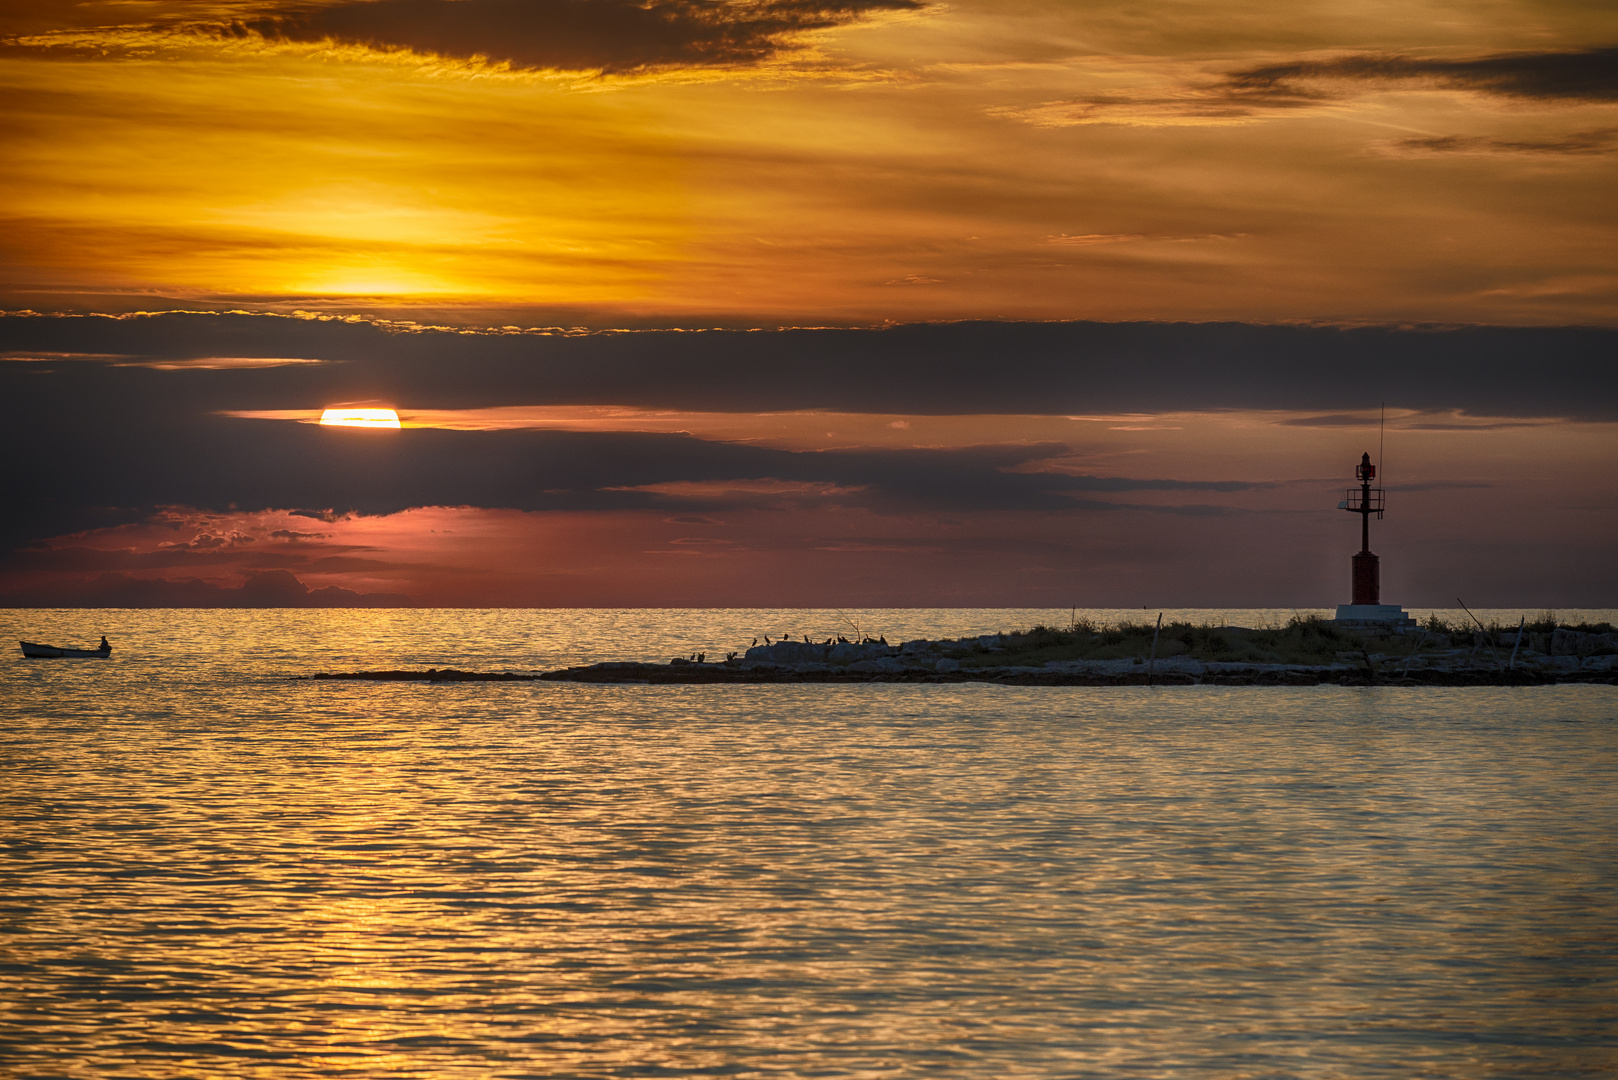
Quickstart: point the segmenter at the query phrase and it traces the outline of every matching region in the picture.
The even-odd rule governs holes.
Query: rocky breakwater
[[[749,648],[742,656],[711,664],[676,657],[668,665],[623,663],[596,664],[546,673],[541,678],[558,681],[675,683],[775,683],[790,682],[961,681],[958,662],[942,659],[910,644],[897,648],[881,641],[854,642],[837,640],[822,642],[783,641]]]
[[[1473,635],[1473,651],[1488,648],[1515,651],[1517,665],[1544,670],[1606,672],[1618,670],[1618,633],[1598,633],[1559,628],[1549,632],[1525,632],[1507,631],[1496,636],[1480,632]]]
[[[312,676],[317,679],[433,682],[530,681],[638,684],[795,683],[940,683],[985,682],[1013,685],[1088,686],[1179,685],[1249,686],[1380,685],[1404,686],[1537,685],[1578,682],[1618,685],[1618,634],[1558,630],[1541,634],[1478,633],[1467,646],[1465,636],[1431,631],[1386,635],[1346,634],[1327,626],[1302,621],[1284,628],[1192,627],[1127,626],[1097,630],[1076,627],[938,640],[913,640],[894,646],[881,639],[769,642],[710,664],[701,653],[665,663],[607,662],[540,673],[485,673],[448,670],[355,672]]]
[[[1373,685],[1546,685],[1561,682],[1618,683],[1618,657],[1593,652],[1573,661],[1523,650],[1514,669],[1483,647],[1449,648],[1424,654],[1356,649],[1340,651],[1330,663],[1283,663],[1207,660],[1185,655],[1041,660],[1028,635],[994,635],[952,640],[914,640],[895,646],[882,641],[783,641],[750,648],[742,656],[711,664],[676,658],[667,665],[624,663],[598,664],[545,673],[540,678],[553,681],[660,683],[937,683],[988,682],[1009,685],[1098,686],[1169,685],[1256,686]]]

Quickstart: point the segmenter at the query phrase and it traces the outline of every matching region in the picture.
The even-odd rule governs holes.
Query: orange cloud
[[[377,0],[367,3],[9,4],[0,69],[9,112],[0,169],[0,302],[12,308],[119,310],[184,306],[370,313],[426,322],[578,326],[839,325],[958,318],[1226,319],[1608,324],[1618,317],[1601,183],[1614,129],[1610,26],[1594,13],[1499,10],[1460,25],[1423,2],[1372,20],[1324,3],[1183,5],[1172,20],[1141,20],[1131,4],[845,3],[517,3],[504,0]]]

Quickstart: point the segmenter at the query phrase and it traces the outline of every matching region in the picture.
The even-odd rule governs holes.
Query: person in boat
[[[101,638],[99,648],[102,650],[110,651],[110,644],[104,634]]]

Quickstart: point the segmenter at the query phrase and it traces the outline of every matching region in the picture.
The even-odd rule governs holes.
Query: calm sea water
[[[318,684],[288,679],[314,671],[414,665],[515,669],[729,651],[764,633],[849,633],[851,622],[892,639],[1067,621],[1053,611],[206,611],[0,612],[4,638],[116,646],[110,661],[0,661],[0,1073],[8,1077],[458,1077],[1481,1078],[1618,1076],[1618,688],[1048,688],[948,685],[662,687],[547,684]],[[1198,621],[1281,622],[1292,612],[1195,612]]]

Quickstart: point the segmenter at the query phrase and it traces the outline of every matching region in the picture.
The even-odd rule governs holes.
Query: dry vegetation
[[[1476,626],[1446,623],[1435,616],[1418,630],[1400,634],[1379,634],[1340,629],[1327,619],[1295,617],[1282,626],[1250,628],[1165,622],[1157,639],[1157,658],[1183,656],[1202,661],[1323,665],[1367,653],[1407,655],[1441,653],[1460,648],[1512,647],[1518,627],[1487,626],[1480,632]],[[1147,622],[1100,626],[1082,620],[1067,627],[1038,626],[1004,635],[966,638],[938,643],[944,655],[956,657],[963,666],[1041,665],[1049,661],[1145,658],[1151,655],[1155,624]],[[1526,648],[1533,635],[1548,635],[1559,629],[1598,634],[1614,633],[1612,624],[1561,624],[1552,613],[1524,626]]]

